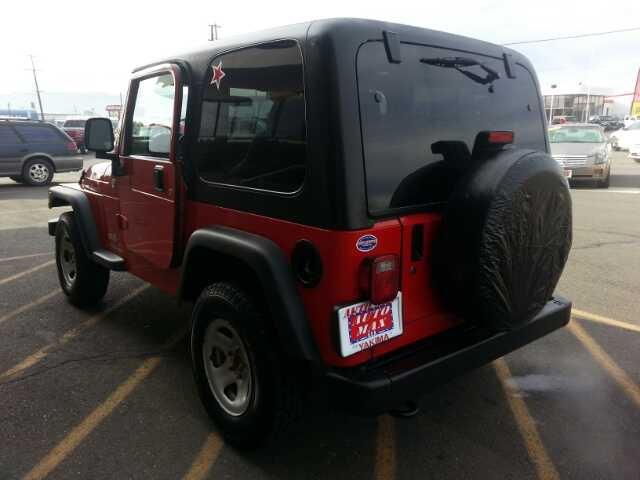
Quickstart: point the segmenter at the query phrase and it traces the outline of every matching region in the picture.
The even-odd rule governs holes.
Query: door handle
[[[160,165],[155,165],[153,173],[154,181],[154,186],[157,191],[161,192],[165,192],[164,179],[164,166]]]

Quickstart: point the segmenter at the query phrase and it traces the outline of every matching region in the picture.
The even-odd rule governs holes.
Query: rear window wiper
[[[484,85],[489,84],[500,78],[499,73],[480,62],[472,58],[460,57],[438,57],[434,58],[421,58],[419,62],[444,68],[453,68],[470,79],[480,84]],[[484,77],[464,69],[473,66],[478,66],[488,74]]]

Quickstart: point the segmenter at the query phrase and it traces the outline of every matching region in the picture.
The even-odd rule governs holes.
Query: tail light
[[[488,140],[487,138],[488,143],[502,145],[509,144],[513,143],[514,137],[514,133],[511,131],[490,131],[488,135]]]
[[[384,303],[393,300],[397,296],[399,289],[400,269],[398,256],[394,255],[386,255],[372,259],[368,259],[363,262],[360,272],[360,285],[361,289],[370,299],[371,303],[376,304]]]
[[[75,142],[73,141],[69,141],[71,142],[67,142],[67,150],[71,153],[77,153],[78,149],[78,148]]]

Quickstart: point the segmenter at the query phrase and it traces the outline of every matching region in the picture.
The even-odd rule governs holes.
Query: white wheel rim
[[[48,178],[50,174],[48,166],[45,164],[39,163],[35,163],[30,166],[29,171],[29,176],[34,182],[41,183],[45,182]]]
[[[76,258],[75,250],[67,231],[65,229],[58,247],[58,257],[59,257],[62,274],[64,281],[68,288],[72,287],[77,277]]]
[[[202,349],[203,362],[210,390],[220,406],[226,413],[232,416],[239,416],[246,412],[250,404],[253,385],[252,380],[252,370],[244,343],[235,329],[227,320],[216,318],[208,326],[205,333]]]

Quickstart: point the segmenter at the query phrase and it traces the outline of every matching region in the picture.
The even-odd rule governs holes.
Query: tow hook
[[[390,415],[396,418],[409,418],[413,417],[419,413],[420,409],[416,402],[412,401],[408,401],[400,407],[389,412]]]

